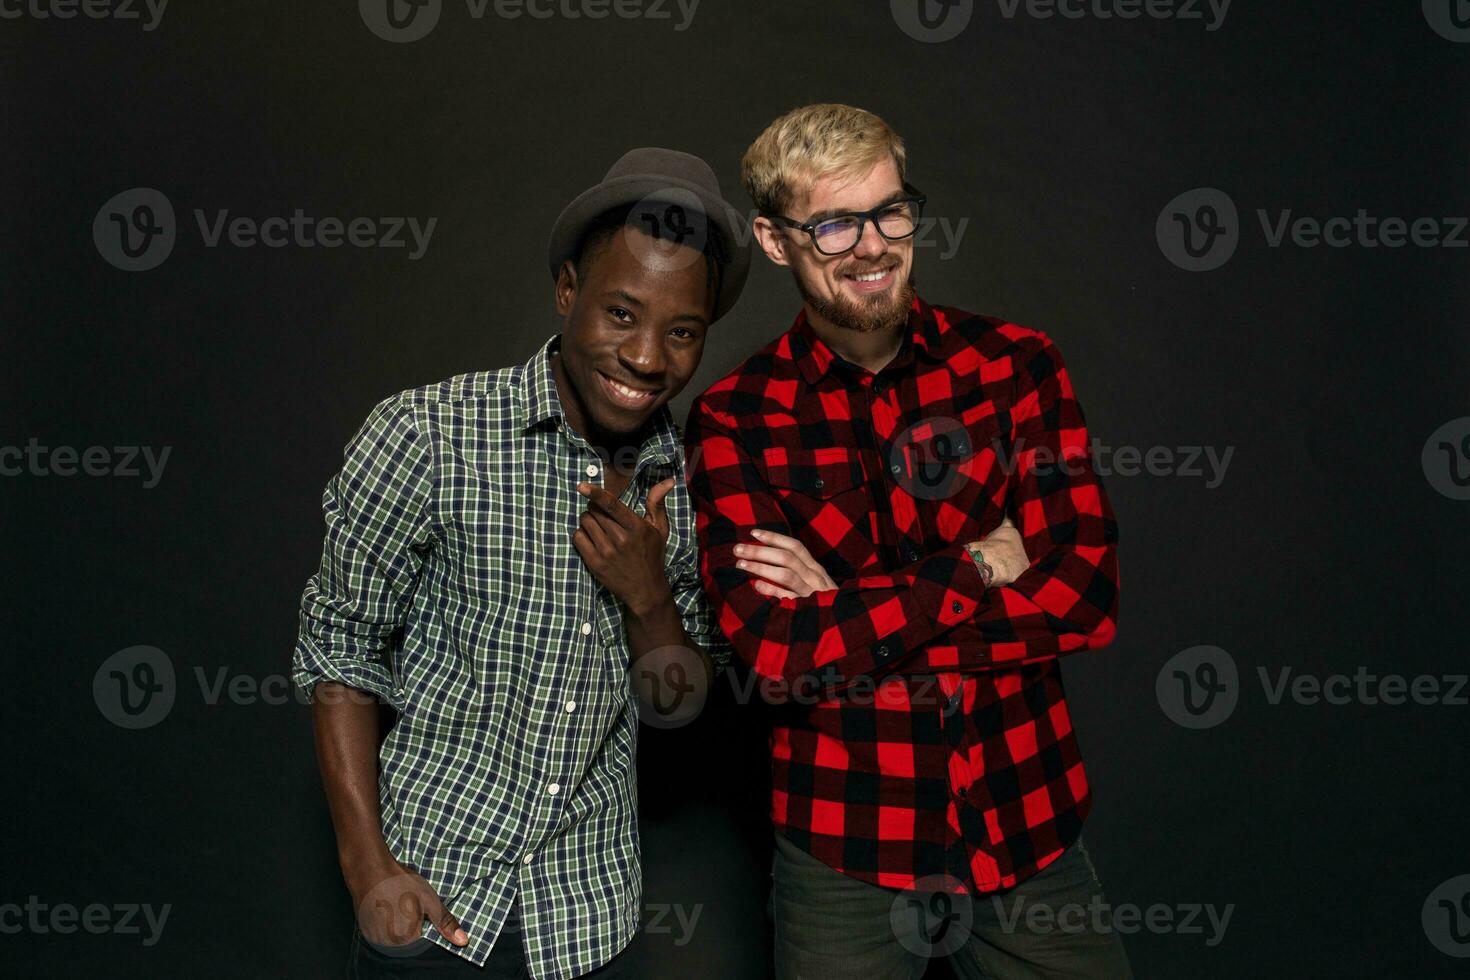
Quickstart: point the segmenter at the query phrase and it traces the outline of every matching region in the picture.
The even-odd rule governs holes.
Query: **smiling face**
[[[891,241],[882,236],[871,220],[865,223],[862,237],[853,249],[840,255],[822,255],[804,231],[779,226],[764,217],[756,219],[755,232],[765,253],[777,264],[790,266],[809,315],[836,327],[862,332],[879,331],[904,319],[912,300],[913,237]],[[837,213],[867,211],[906,197],[899,171],[893,159],[887,156],[858,178],[825,177],[811,182],[795,195],[787,216],[799,222],[818,222]]]
[[[590,441],[625,439],[638,431],[658,408],[677,395],[695,374],[702,352],[714,301],[703,254],[679,245],[688,261],[647,262],[648,249],[629,246],[638,231],[626,227],[592,248],[582,261],[582,276],[573,262],[563,263],[555,289],[557,310],[564,318],[560,353],[552,367],[569,425]],[[632,243],[636,246],[651,245],[652,239]]]

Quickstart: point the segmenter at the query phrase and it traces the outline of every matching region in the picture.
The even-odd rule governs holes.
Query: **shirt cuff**
[[[371,693],[401,713],[406,708],[406,697],[382,662],[345,654],[333,656],[313,643],[299,642],[293,660],[292,683],[310,703],[315,701],[314,689],[321,682],[332,682]]]
[[[686,624],[685,631],[691,642],[705,650],[712,662],[716,674],[723,672],[730,665],[733,655],[733,649],[722,632],[704,633],[690,630]]]
[[[962,543],[956,543],[903,569],[896,577],[908,582],[908,588],[898,594],[904,613],[904,625],[893,633],[877,638],[870,650],[875,671],[906,661],[957,625],[973,618],[987,598],[983,577]]]
[[[920,610],[941,627],[942,632],[974,617],[987,598],[987,588],[977,565],[962,542],[952,544],[908,567],[904,572],[911,578],[911,589]]]

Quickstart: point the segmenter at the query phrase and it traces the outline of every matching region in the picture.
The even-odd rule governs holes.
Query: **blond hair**
[[[901,180],[905,173],[906,156],[903,140],[883,119],[866,110],[842,104],[822,103],[799,107],[774,120],[748,148],[742,159],[741,179],[757,210],[780,214],[789,208],[802,186],[833,175],[846,179],[859,177],[881,161],[885,153],[892,156]]]

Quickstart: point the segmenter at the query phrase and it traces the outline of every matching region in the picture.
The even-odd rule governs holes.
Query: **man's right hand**
[[[353,899],[359,926],[364,937],[374,945],[387,947],[407,945],[422,936],[424,918],[429,919],[441,934],[457,945],[464,946],[468,941],[467,934],[424,878],[392,858],[386,851],[364,866],[344,868],[344,876]]]
[[[395,860],[383,837],[379,807],[377,749],[379,740],[378,701],[373,695],[337,682],[322,681],[313,688],[313,719],[315,744],[337,840],[339,861],[364,937],[377,946],[405,946],[421,936],[423,919],[427,917],[452,944],[466,945],[469,938],[424,879]]]

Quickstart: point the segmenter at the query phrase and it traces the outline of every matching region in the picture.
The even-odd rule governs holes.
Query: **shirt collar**
[[[550,336],[523,366],[519,400],[519,425],[522,432],[554,419],[561,423],[564,417],[551,361],[560,349],[562,334]],[[647,422],[647,434],[640,448],[636,469],[640,469],[648,462],[672,463],[682,469],[682,439],[669,407],[664,403]]]
[[[538,425],[550,419],[560,419],[563,415],[551,362],[560,349],[561,334],[555,334],[546,340],[522,368],[519,402],[520,424],[522,431]]]
[[[952,331],[932,307],[915,294],[909,310],[904,339],[894,360],[901,358],[910,350],[931,360],[941,362],[947,360],[947,341]],[[812,327],[803,307],[788,334],[789,355],[808,384],[815,386],[840,357],[818,336]]]

